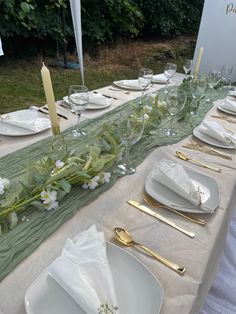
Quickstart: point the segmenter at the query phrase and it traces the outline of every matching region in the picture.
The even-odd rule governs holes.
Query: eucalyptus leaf
[[[64,178],[64,180],[60,180],[60,185],[64,191],[65,193],[69,193],[71,189],[71,184],[67,182]]]
[[[18,221],[18,217],[15,211],[14,211],[10,213],[9,213],[7,217],[7,221],[9,225],[9,228],[12,229],[17,225]]]
[[[31,201],[31,205],[36,208],[42,211],[45,211],[45,208],[43,204],[41,203],[43,202],[37,201],[33,201],[32,203]]]

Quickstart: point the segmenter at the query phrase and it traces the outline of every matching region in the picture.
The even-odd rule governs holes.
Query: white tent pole
[[[79,0],[70,0],[70,4],[72,17],[74,30],[76,44],[78,57],[79,61],[80,69],[81,76],[83,85],[84,85],[84,76],[83,57],[82,37],[81,18],[81,1]]]
[[[1,39],[0,37],[0,56],[4,55],[2,48],[2,44]]]

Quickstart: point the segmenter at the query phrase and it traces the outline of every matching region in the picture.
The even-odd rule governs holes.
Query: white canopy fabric
[[[81,1],[79,0],[70,0],[70,4],[72,17],[74,30],[75,38],[76,42],[77,52],[80,66],[80,70],[82,81],[83,86],[84,84],[84,76],[83,57],[82,38],[81,18]]]
[[[0,37],[0,56],[4,55],[2,48],[2,44],[1,39]]]

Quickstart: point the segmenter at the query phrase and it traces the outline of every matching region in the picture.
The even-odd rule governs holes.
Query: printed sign
[[[219,71],[224,65],[233,66],[233,70],[229,77],[232,81],[236,81],[236,42],[235,38],[236,32],[236,0],[205,0],[202,16],[198,37],[194,55],[193,72],[198,56],[200,47],[203,47],[203,53],[200,66],[198,71],[208,74],[210,70],[215,70]]]

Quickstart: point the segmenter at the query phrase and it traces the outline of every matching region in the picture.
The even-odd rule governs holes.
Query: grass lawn
[[[119,44],[114,47],[102,47],[95,58],[84,54],[85,83],[89,90],[96,89],[110,84],[115,80],[137,78],[139,68],[146,67],[153,69],[154,74],[163,72],[164,66],[166,62],[172,62],[177,63],[178,67],[177,72],[183,72],[182,66],[185,58],[193,58],[194,37],[179,37],[181,38],[163,41],[141,42],[135,42],[123,44]],[[40,71],[42,65],[41,60],[41,56],[29,59],[11,60],[6,57],[0,57],[0,112],[1,114],[19,109],[27,108],[31,105],[41,105],[45,104],[45,98]],[[50,70],[56,99],[60,99],[67,94],[69,86],[73,84],[81,84],[81,79],[79,70],[67,69],[56,67],[54,58],[45,57],[44,62],[49,66]],[[74,56],[67,56],[70,61],[78,61]]]

